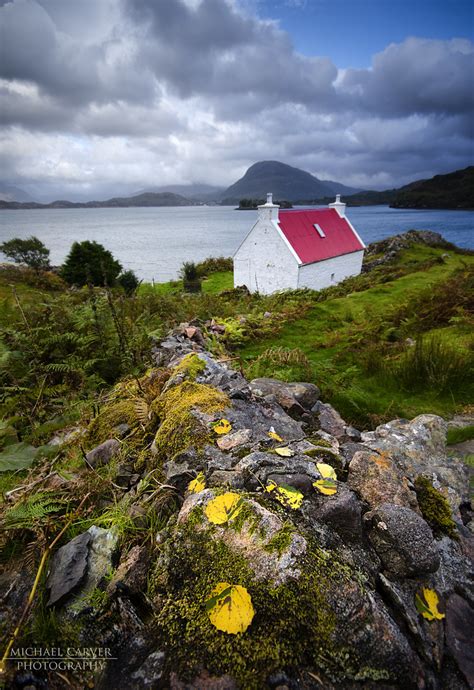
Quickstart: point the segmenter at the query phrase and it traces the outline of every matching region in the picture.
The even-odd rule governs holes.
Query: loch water
[[[183,261],[199,261],[210,256],[232,256],[256,220],[257,211],[236,211],[233,207],[219,206],[192,206],[188,207],[65,209],[0,210],[0,242],[16,237],[25,238],[36,235],[51,251],[51,262],[54,266],[62,263],[74,241],[93,240],[102,244],[113,253],[125,269],[132,269],[141,280],[161,282],[176,278]],[[474,211],[468,211],[391,209],[387,206],[347,208],[347,215],[366,244],[412,229],[437,231],[454,244],[466,248],[474,248]]]

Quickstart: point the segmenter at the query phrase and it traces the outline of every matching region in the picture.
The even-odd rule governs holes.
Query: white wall
[[[234,286],[246,285],[250,292],[259,292],[263,294],[268,294],[287,289],[296,289],[298,285],[298,263],[277,229],[271,220],[259,219],[234,256]]]
[[[311,289],[318,290],[337,284],[347,277],[360,274],[364,252],[361,250],[312,264],[301,266],[299,270],[298,287],[301,288],[306,287]]]

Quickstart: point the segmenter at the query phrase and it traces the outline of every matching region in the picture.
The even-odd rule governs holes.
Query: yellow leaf
[[[206,603],[206,608],[211,622],[217,629],[230,634],[244,633],[251,623],[255,614],[250,595],[245,587],[238,585],[232,585],[226,582],[222,582],[217,584],[213,590],[209,599]]]
[[[337,486],[336,482],[332,479],[321,479],[313,482],[313,486],[321,493],[325,495],[333,495],[337,493]]]
[[[243,500],[241,496],[234,492],[227,492],[212,499],[206,506],[205,513],[209,521],[214,524],[224,524],[233,519],[241,512],[243,505]]]
[[[280,447],[275,449],[275,453],[283,457],[293,457],[295,453],[290,448],[286,447]]]
[[[329,465],[325,463],[317,463],[316,466],[323,479],[332,479],[336,481],[337,477],[335,470]]]
[[[434,590],[427,588],[423,588],[423,593],[424,601],[419,594],[416,594],[415,599],[415,604],[418,611],[425,618],[430,621],[437,619],[438,620],[445,618],[445,614],[441,613],[438,609],[439,598],[437,594]]]
[[[213,429],[215,433],[219,435],[223,435],[228,433],[231,431],[232,427],[229,421],[225,419],[222,419],[217,422],[213,424]]]
[[[188,491],[193,493],[197,493],[205,489],[206,485],[205,477],[203,472],[199,472],[195,479],[189,482],[188,487]]]
[[[304,497],[300,491],[289,485],[285,484],[277,485],[274,481],[270,480],[265,489],[268,493],[274,492],[273,495],[282,505],[295,509],[300,508]]]
[[[269,433],[268,431],[268,436],[274,440],[278,441],[279,442],[283,442],[283,438],[276,433],[274,428],[273,425],[270,429]]]

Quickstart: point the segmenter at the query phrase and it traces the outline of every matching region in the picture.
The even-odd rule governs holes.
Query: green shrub
[[[199,277],[207,276],[213,273],[231,271],[233,270],[233,259],[229,257],[210,257],[196,264],[196,269]]]
[[[49,257],[50,251],[37,237],[32,236],[28,239],[15,238],[5,242],[0,245],[0,249],[5,255],[16,263],[20,264],[24,264],[36,271],[49,269]]]
[[[122,269],[121,264],[113,257],[112,253],[100,244],[94,241],[83,241],[82,243],[74,242],[64,264],[63,265],[60,272],[61,276],[68,284],[80,286],[90,284],[95,286],[114,285],[119,274]]]
[[[118,276],[117,282],[124,290],[127,295],[132,295],[140,284],[140,281],[132,270],[127,271],[123,272]]]

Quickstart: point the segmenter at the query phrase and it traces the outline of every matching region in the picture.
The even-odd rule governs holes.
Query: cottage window
[[[326,236],[324,232],[320,226],[318,225],[320,224],[314,224],[314,227],[318,233],[321,238],[325,238]]]

